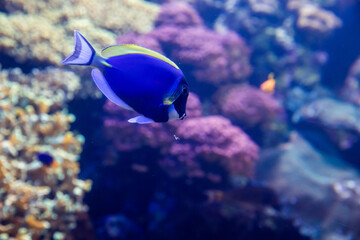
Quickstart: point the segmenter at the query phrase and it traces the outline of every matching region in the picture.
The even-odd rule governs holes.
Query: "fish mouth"
[[[185,113],[178,119],[182,120],[186,117],[186,113]]]

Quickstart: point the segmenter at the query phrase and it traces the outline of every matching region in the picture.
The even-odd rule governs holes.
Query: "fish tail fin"
[[[94,49],[86,39],[76,30],[74,30],[75,46],[74,52],[63,60],[61,63],[67,65],[91,65],[96,54],[96,52]]]

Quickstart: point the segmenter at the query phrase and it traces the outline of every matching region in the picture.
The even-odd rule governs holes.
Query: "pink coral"
[[[250,86],[244,85],[237,85],[221,89],[217,95],[219,104],[220,110],[223,115],[230,118],[234,122],[246,127],[252,127],[258,124],[263,123],[273,118],[283,111],[281,105],[269,94],[264,92],[259,89]]]
[[[258,157],[258,147],[240,128],[233,126],[229,120],[220,116],[209,116],[186,120],[177,130],[176,135],[181,139],[172,145],[169,152],[161,162],[162,167],[168,171],[173,176],[185,175],[188,177],[207,177],[211,179],[215,176],[217,167],[207,171],[204,170],[206,165],[219,165],[231,176],[240,175],[250,177],[253,175],[255,163]],[[219,174],[218,179],[221,178]]]
[[[202,20],[195,10],[187,4],[183,2],[174,2],[170,3],[167,3],[162,5],[161,10],[157,18],[156,23],[157,26],[164,25],[173,25],[184,28],[185,27],[199,25],[203,25],[203,21]]]
[[[187,113],[187,118],[193,118],[202,116],[203,112],[201,104],[199,97],[195,94],[191,92],[188,98],[186,111]]]
[[[197,80],[211,83],[216,85],[236,79],[241,79],[248,76],[251,71],[248,60],[249,54],[250,52],[243,39],[233,32],[231,32],[224,34],[218,34],[210,30],[203,27],[190,27],[178,32],[177,37],[172,40],[173,49],[171,52],[171,57],[182,63],[190,66],[194,68],[192,74]],[[155,30],[155,34],[161,38],[163,28]]]

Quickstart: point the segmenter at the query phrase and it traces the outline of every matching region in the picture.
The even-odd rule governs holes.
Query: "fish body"
[[[48,153],[44,152],[40,153],[38,153],[36,154],[38,159],[44,166],[48,167],[52,167],[54,168],[58,166],[56,165],[58,165],[56,161],[53,157],[53,156]]]
[[[183,119],[186,115],[186,103],[189,92],[188,85],[182,72],[176,64],[164,56],[154,51],[135,45],[116,45],[107,47],[102,50],[101,55],[97,54],[85,38],[79,32],[75,30],[75,49],[72,55],[71,55],[61,62],[64,64],[73,65],[90,65],[95,67],[92,71],[92,76],[95,83],[108,99],[118,105],[126,109],[134,111],[142,115],[128,120],[129,122],[134,123],[166,122],[175,119]]]
[[[263,91],[271,94],[274,93],[276,84],[276,80],[274,79],[274,75],[275,74],[271,73],[268,75],[268,79],[265,81],[260,85],[260,89]]]

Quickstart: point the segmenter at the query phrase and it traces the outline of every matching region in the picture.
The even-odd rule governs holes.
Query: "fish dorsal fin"
[[[172,61],[166,57],[159,53],[155,51],[136,45],[132,44],[127,44],[123,45],[115,45],[104,48],[101,53],[103,57],[109,58],[110,57],[128,54],[133,54],[135,53],[149,55],[151,56],[159,59],[166,62],[171,65],[177,69],[179,69],[179,67]]]

